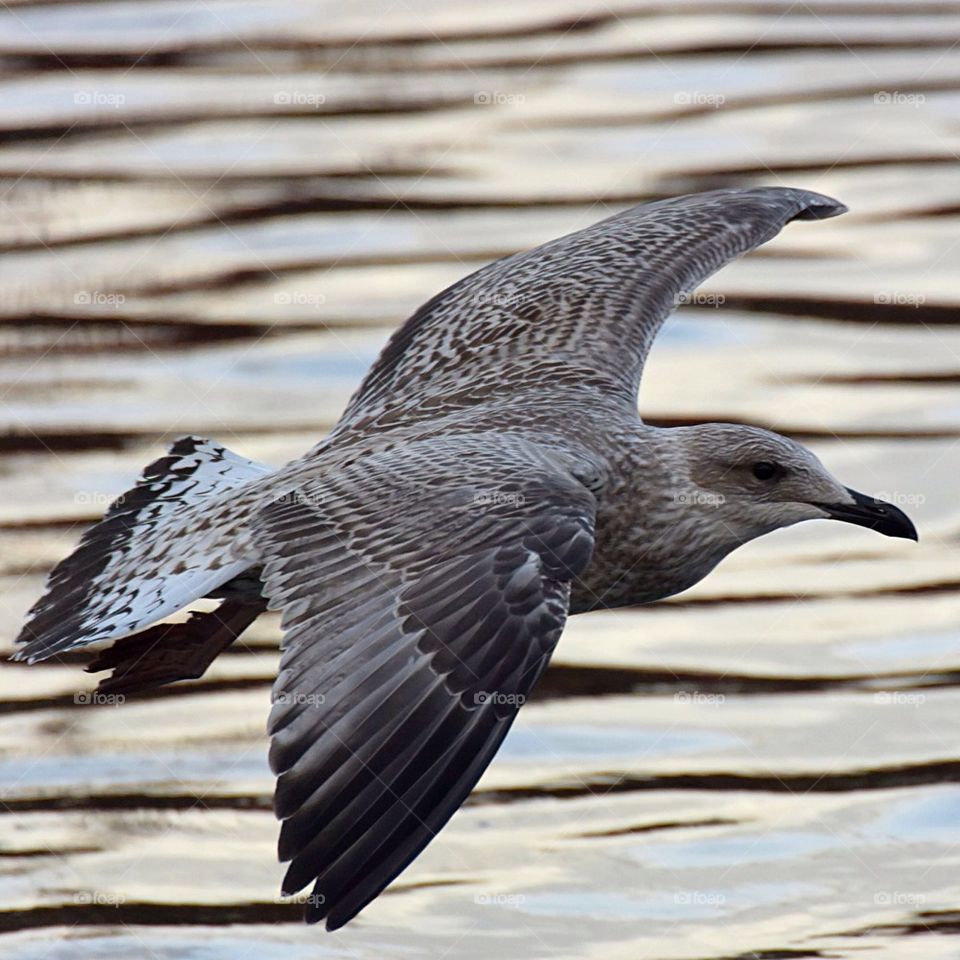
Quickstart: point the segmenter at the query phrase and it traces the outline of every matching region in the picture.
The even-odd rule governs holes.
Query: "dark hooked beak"
[[[853,499],[853,504],[838,503],[834,504],[824,503],[813,504],[827,513],[834,519],[866,527],[888,536],[909,539],[917,541],[918,535],[915,526],[906,514],[897,507],[885,501],[876,499],[848,488],[847,491]]]

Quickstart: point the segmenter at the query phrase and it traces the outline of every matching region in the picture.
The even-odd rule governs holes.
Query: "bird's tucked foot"
[[[237,638],[265,609],[265,603],[226,600],[214,611],[203,613],[195,612],[184,622],[159,624],[138,633],[118,639],[112,646],[102,651],[85,669],[90,673],[111,670],[110,675],[100,680],[97,692],[105,694],[127,694],[144,691],[181,680],[200,678],[216,657],[234,642]]]

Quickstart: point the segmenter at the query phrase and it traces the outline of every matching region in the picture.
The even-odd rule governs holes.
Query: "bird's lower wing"
[[[398,481],[404,467],[387,461],[379,466],[364,463],[338,474],[336,483],[303,486],[265,510],[258,523],[266,593],[272,607],[283,610],[284,647],[271,716],[271,766],[279,776],[274,806],[281,820],[280,857],[290,863],[283,889],[289,895],[313,882],[306,917],[335,929],[350,920],[421,851],[464,800],[499,747],[521,705],[547,663],[565,622],[571,582],[587,565],[592,549],[593,497],[572,478],[541,475],[528,483],[511,473],[510,495],[491,496],[491,479],[475,478],[468,487],[452,470],[449,482]]]

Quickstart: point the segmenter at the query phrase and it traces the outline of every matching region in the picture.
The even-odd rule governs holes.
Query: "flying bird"
[[[641,372],[655,336],[677,303],[724,264],[771,239],[790,221],[827,219],[846,211],[838,201],[806,190],[767,187],[713,191],[640,205],[567,236],[485,266],[424,303],[392,336],[326,440],[279,470],[244,458],[207,439],[182,437],[88,530],[74,553],[55,567],[21,634],[17,658],[34,662],[98,641],[114,640],[87,668],[112,671],[98,689],[129,692],[199,675],[266,608],[282,613],[282,653],[269,722],[280,859],[289,863],[282,890],[290,896],[312,885],[305,918],[334,930],[351,920],[417,856],[461,805],[500,746],[520,707],[545,669],[570,614],[654,601],[691,587],[741,544],[799,521],[830,518],[864,526],[893,537],[918,538],[901,509],[843,486],[812,452],[790,439],[753,426],[715,423],[661,429],[643,423],[636,409]],[[200,598],[220,599],[218,608],[177,623],[160,622]]]

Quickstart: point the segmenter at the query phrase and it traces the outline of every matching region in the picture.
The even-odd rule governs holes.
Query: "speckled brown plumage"
[[[462,802],[491,759],[552,653],[569,612],[654,600],[690,586],[743,541],[797,520],[826,515],[816,504],[849,496],[807,450],[763,430],[725,425],[659,431],[642,424],[635,409],[640,376],[653,339],[678,299],[727,262],[771,238],[790,220],[830,218],[844,210],[836,201],[807,191],[771,187],[711,192],[636,207],[569,236],[487,266],[431,299],[393,335],[329,437],[300,459],[274,472],[193,437],[180,441],[57,569],[24,630],[21,657],[35,660],[90,641],[133,635],[201,596],[216,595],[242,607],[263,598],[282,613],[283,651],[270,722],[282,859],[291,861],[283,889],[291,894],[313,883],[306,916],[334,928],[348,921],[419,853]],[[745,472],[749,464],[775,459],[790,475],[776,492]]]

